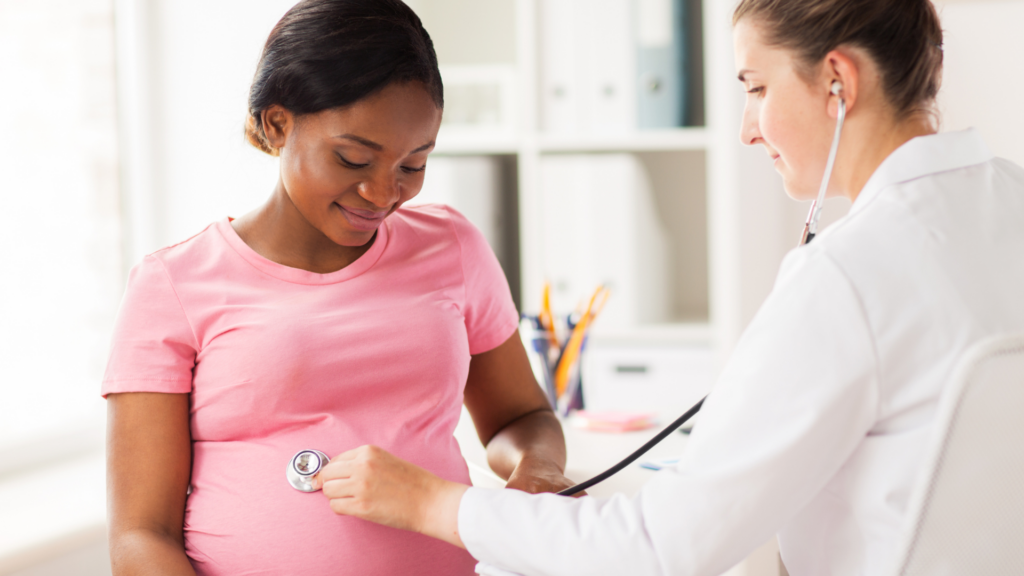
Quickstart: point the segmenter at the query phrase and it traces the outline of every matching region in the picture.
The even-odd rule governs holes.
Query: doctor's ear
[[[825,58],[825,67],[822,79],[828,94],[827,113],[832,118],[837,118],[839,101],[843,99],[848,113],[854,107],[858,99],[861,79],[861,71],[857,61],[859,58],[852,54],[852,50],[842,49],[837,49],[828,53]]]

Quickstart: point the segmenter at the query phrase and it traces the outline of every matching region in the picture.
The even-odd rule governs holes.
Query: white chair
[[[898,557],[899,576],[992,575],[1009,574],[1024,575],[1024,334],[989,339],[974,346],[965,355],[954,376],[953,384],[942,400],[938,418],[939,432],[926,461],[926,470],[912,496],[908,509],[910,521]]]

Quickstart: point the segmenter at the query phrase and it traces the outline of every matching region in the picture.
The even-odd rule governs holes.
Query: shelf
[[[631,133],[582,135],[542,134],[538,136],[538,146],[541,152],[623,152],[703,150],[707,148],[708,136],[705,128],[681,128],[677,129],[639,131]]]
[[[536,144],[530,147],[542,153],[639,152],[666,151],[699,151],[708,148],[708,135],[705,128],[682,128],[680,129],[640,131],[631,133],[607,134],[535,134],[531,139]],[[434,153],[440,155],[477,155],[516,154],[520,152],[525,141],[511,134],[441,129]]]
[[[443,128],[439,132],[433,154],[444,155],[493,155],[514,154],[518,152],[518,140],[514,135],[502,132],[494,132],[470,130],[462,130]]]
[[[598,319],[589,338],[595,341],[609,343],[645,345],[690,345],[707,346],[712,344],[712,326],[706,322],[687,322],[641,325],[629,328],[616,328],[604,329]]]

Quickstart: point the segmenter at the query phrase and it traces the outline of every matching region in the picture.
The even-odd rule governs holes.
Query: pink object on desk
[[[577,426],[592,430],[612,432],[623,432],[646,429],[655,425],[655,413],[619,412],[615,411],[593,412],[580,410],[574,413],[574,419]]]

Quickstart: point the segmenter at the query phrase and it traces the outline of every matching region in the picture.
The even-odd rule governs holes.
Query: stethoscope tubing
[[[811,241],[817,233],[818,226],[829,182],[834,166],[845,117],[846,110],[845,101],[840,97],[838,104],[838,111],[836,127],[825,170],[817,198],[812,203],[804,229],[800,245],[806,244]]]
[[[605,471],[587,480],[557,493],[566,496],[572,496],[601,482],[615,474],[632,463],[674,432],[699,412],[707,396],[704,397],[682,415],[670,424],[650,440],[624,459]]]

